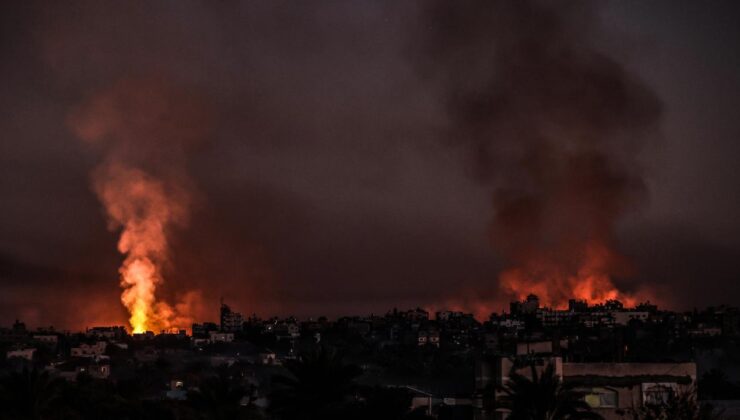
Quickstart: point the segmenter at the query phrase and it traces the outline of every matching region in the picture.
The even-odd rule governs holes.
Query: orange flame
[[[124,289],[121,299],[131,315],[129,321],[134,333],[171,328],[171,307],[162,303],[156,303],[156,286],[162,282],[161,266],[168,258],[166,230],[171,224],[183,224],[187,218],[187,199],[184,194],[166,191],[164,184],[136,168],[130,168],[117,163],[113,163],[102,167],[96,175],[96,190],[110,217],[114,227],[119,226],[124,227],[117,247],[120,252],[127,255],[120,269],[121,285]]]
[[[584,248],[577,265],[572,272],[568,272],[558,261],[541,256],[527,259],[521,266],[508,269],[502,272],[499,277],[501,288],[507,293],[515,296],[519,299],[523,299],[530,294],[536,294],[543,303],[554,308],[562,309],[567,307],[569,299],[583,300],[591,304],[602,303],[608,300],[618,300],[628,307],[634,306],[638,302],[633,295],[618,290],[612,281],[610,273],[615,270],[614,266],[621,262],[619,257],[604,244],[597,242],[590,242]]]
[[[68,124],[80,139],[105,151],[107,158],[93,173],[93,187],[108,214],[110,229],[122,229],[117,249],[126,257],[120,269],[120,283],[124,290],[120,299],[130,314],[129,322],[134,333],[182,328],[191,323],[194,312],[200,308],[200,293],[192,291],[179,295],[183,300],[173,307],[157,298],[158,287],[163,283],[163,269],[169,261],[168,233],[172,227],[183,227],[187,224],[190,204],[189,181],[186,173],[185,160],[187,150],[201,141],[208,126],[208,114],[198,98],[162,79],[123,79],[107,90],[93,96],[69,116]]]
[[[157,273],[157,269],[150,259],[146,258],[138,258],[130,256],[126,260],[120,270],[122,278],[121,283],[125,289],[121,296],[121,300],[131,313],[129,321],[133,329],[133,333],[144,333],[149,327],[151,316],[150,311],[155,300],[155,295],[156,283],[160,281]]]

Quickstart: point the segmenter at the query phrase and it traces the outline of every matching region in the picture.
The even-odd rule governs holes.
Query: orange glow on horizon
[[[568,272],[559,261],[545,258],[529,258],[520,266],[504,270],[499,277],[501,289],[506,293],[522,300],[529,294],[536,294],[544,305],[557,309],[567,309],[569,299],[585,301],[590,305],[602,303],[608,300],[618,300],[628,307],[634,307],[639,301],[634,295],[620,291],[613,283],[611,273],[621,269],[625,262],[605,245],[598,242],[591,242],[585,246],[576,268],[573,272]]]

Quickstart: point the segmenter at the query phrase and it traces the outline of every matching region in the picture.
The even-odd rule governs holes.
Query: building
[[[670,396],[694,392],[697,378],[696,363],[562,363],[563,380],[567,383],[576,384],[581,392],[585,392],[585,399],[595,412],[603,416],[605,420],[614,420],[623,418],[619,412],[630,413],[646,404],[666,401]]]
[[[122,326],[96,326],[86,330],[86,335],[90,337],[104,338],[111,339],[121,339],[127,336],[126,328]]]
[[[192,337],[197,338],[205,338],[209,337],[210,332],[215,331],[219,331],[219,326],[212,322],[206,322],[202,323],[192,323]]]
[[[570,311],[553,310],[541,308],[536,310],[536,318],[546,327],[553,327],[571,324],[577,317],[577,313]]]
[[[630,321],[634,320],[643,321],[647,321],[649,317],[649,313],[645,311],[619,311],[611,313],[615,325],[627,325]]]
[[[491,324],[499,327],[505,329],[515,331],[520,331],[525,329],[525,321],[509,317],[497,317],[491,316],[490,320]]]
[[[510,302],[510,313],[518,315],[523,314],[532,314],[536,313],[540,306],[539,297],[533,294],[529,294],[524,301],[518,302]]]
[[[85,358],[76,358],[54,365],[52,369],[58,377],[74,383],[80,375],[87,375],[96,379],[106,379],[110,376],[111,370],[110,365],[106,362],[100,362]]]
[[[280,322],[274,326],[272,330],[275,336],[278,341],[283,340],[292,340],[300,337],[300,329],[299,325],[294,322]]]
[[[22,342],[26,340],[28,336],[28,331],[24,323],[16,320],[11,329],[0,328],[0,342],[15,343]]]
[[[209,334],[209,340],[211,343],[222,342],[228,343],[234,341],[234,334],[225,332],[211,331]]]
[[[58,336],[54,334],[34,334],[32,339],[38,343],[43,345],[50,349],[56,349],[58,342]]]
[[[228,305],[222,303],[220,310],[220,323],[221,331],[226,332],[237,332],[243,330],[244,319],[241,313],[236,312],[232,311]]]
[[[461,318],[465,315],[463,312],[457,311],[439,311],[435,313],[435,317],[438,322],[446,322],[455,319]]]
[[[504,357],[499,357],[479,362],[476,366],[476,382],[477,398],[475,420],[502,420],[507,418],[507,410],[497,407],[496,400],[502,396],[502,391],[495,391],[506,384],[512,371],[530,377],[532,365],[538,374],[542,372],[548,364],[554,365],[554,372],[567,384],[571,384],[579,391],[585,394],[584,398],[594,411],[606,420],[623,419],[647,403],[664,401],[671,395],[694,392],[697,378],[696,364],[692,362],[688,363],[573,363],[565,362],[559,357],[541,357],[516,360]]]
[[[569,347],[567,340],[535,340],[533,341],[521,341],[516,343],[516,355],[526,355],[559,354],[560,349]]]
[[[25,359],[30,361],[33,360],[33,357],[36,350],[35,348],[24,348],[22,349],[12,350],[7,352],[5,356],[9,359],[14,358],[20,358]]]
[[[107,346],[107,342],[99,341],[94,344],[89,344],[83,343],[76,347],[71,348],[70,353],[71,357],[80,357],[97,358],[101,356],[105,353]]]
[[[588,304],[586,300],[569,299],[568,306],[568,311],[573,312],[586,312],[588,309]]]
[[[415,335],[417,339],[417,344],[420,346],[424,346],[429,343],[428,342],[428,335],[426,331],[418,331]]]
[[[429,319],[429,314],[426,310],[419,308],[415,308],[417,309],[412,309],[407,311],[402,314],[403,318],[410,322],[416,323],[430,320]]]

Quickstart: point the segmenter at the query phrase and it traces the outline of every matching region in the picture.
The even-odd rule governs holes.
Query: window
[[[584,401],[592,408],[617,408],[618,396],[616,390],[605,388],[593,388],[585,391]]]
[[[668,402],[673,395],[675,395],[675,384],[643,384],[643,396],[644,404],[649,405],[659,405]]]

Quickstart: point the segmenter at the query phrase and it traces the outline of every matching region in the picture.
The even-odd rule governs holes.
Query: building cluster
[[[369,386],[402,387],[413,395],[412,406],[437,419],[504,419],[507,412],[497,403],[501,388],[515,371],[527,375],[551,365],[563,382],[577,385],[587,403],[606,419],[629,418],[631,411],[651,401],[682,393],[695,393],[701,373],[717,366],[710,355],[740,339],[740,312],[737,308],[721,307],[682,313],[665,311],[647,303],[628,309],[616,300],[593,306],[573,299],[565,309],[544,308],[535,295],[528,296],[525,300],[511,303],[508,313],[496,313],[481,321],[464,312],[442,311],[431,314],[423,309],[393,310],[381,315],[307,319],[245,317],[222,302],[218,322],[193,323],[190,333],[182,331],[130,335],[122,326],[88,328],[85,332],[72,333],[51,328],[29,330],[21,321],[0,330],[0,347],[3,351],[2,369],[19,369],[33,364],[72,382],[83,376],[119,383],[136,383],[141,372],[157,371],[157,381],[147,381],[141,392],[154,399],[182,400],[203,381],[207,373],[227,368],[249,391],[243,400],[261,408],[269,407],[272,378],[284,371],[286,362],[297,359],[318,346],[341,348],[347,362],[363,368],[358,382]]]

